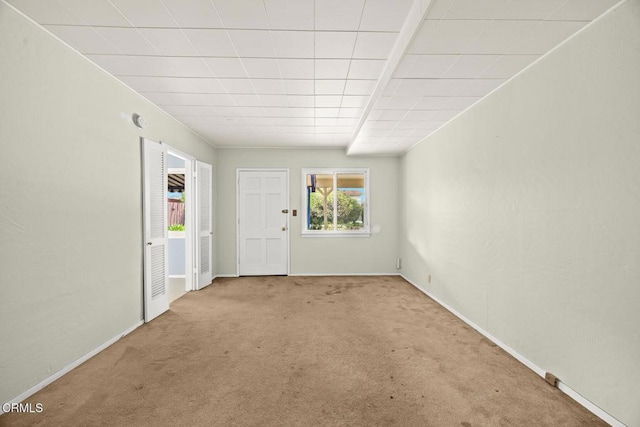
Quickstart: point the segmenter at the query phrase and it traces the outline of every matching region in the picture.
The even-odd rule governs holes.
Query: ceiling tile
[[[390,98],[389,96],[384,108],[391,110],[409,110],[413,108],[418,104],[422,97],[416,96],[394,96]]]
[[[247,79],[235,79],[231,78],[227,79],[219,79],[220,83],[226,91],[227,93],[234,94],[251,94],[255,93],[255,90],[251,80]]]
[[[238,107],[253,106],[261,106],[263,105],[258,95],[244,94],[235,94],[233,95],[229,95],[231,99]]]
[[[142,28],[138,30],[144,38],[150,42],[161,55],[168,56],[198,56],[198,53],[190,41],[180,29],[168,29],[146,28]]]
[[[432,96],[484,96],[504,82],[504,80],[498,79],[415,79],[411,80],[403,80],[396,91],[396,95],[403,95],[407,96],[411,95]]]
[[[136,27],[176,27],[176,23],[172,16],[164,5],[161,0],[138,0],[134,1],[124,0],[111,0],[114,6]]]
[[[314,126],[315,119],[313,118],[293,117],[291,119],[290,117],[291,124],[294,126]]]
[[[199,117],[218,116],[219,114],[219,109],[209,106],[164,106],[161,108],[170,114],[178,116],[188,116]]]
[[[281,75],[283,79],[314,79],[314,61],[311,59],[278,59],[279,66]]]
[[[283,84],[280,79],[252,79],[252,82],[255,89],[256,93],[261,94],[273,94],[282,95],[285,93]]]
[[[192,77],[213,77],[210,71],[200,58],[180,58],[158,57],[134,56],[108,55],[88,55],[87,57],[113,74],[117,76],[123,75],[140,76]]]
[[[240,57],[275,58],[275,53],[269,31],[263,30],[229,30],[228,33]]]
[[[267,117],[291,117],[291,110],[290,108],[278,107],[265,107],[264,109],[267,115]]]
[[[387,59],[389,55],[397,37],[397,33],[365,32],[359,32],[357,38],[353,55],[353,58],[368,59]]]
[[[288,100],[286,95],[270,95],[260,94],[259,97],[262,106],[286,107],[288,107]]]
[[[290,117],[303,117],[311,118],[315,117],[315,109],[313,108],[291,108],[289,109],[290,113]]]
[[[102,26],[113,26],[126,27],[131,26],[130,22],[116,9],[110,1],[106,0],[63,0],[62,2],[74,15],[79,17],[85,23],[89,25]]]
[[[349,96],[343,96],[342,101],[341,107],[366,107],[369,101],[370,97],[366,96],[351,95]]]
[[[421,98],[417,104],[412,108],[416,109],[420,109],[433,110],[443,108],[445,104],[453,98],[448,96],[436,97],[431,97],[427,96]]]
[[[412,0],[367,0],[365,4],[360,25],[360,31],[388,31],[399,32],[407,17],[412,4]]]
[[[245,0],[241,1],[233,0],[213,0],[215,4],[220,17],[223,23],[226,28],[251,29],[269,29],[268,21],[264,4],[262,0]]]
[[[377,83],[377,80],[359,80],[351,79],[346,81],[346,84],[344,90],[344,95],[371,95],[373,92]]]
[[[361,18],[365,0],[322,0],[320,1],[315,1],[315,30],[339,30],[354,31],[358,30],[359,25]]]
[[[259,78],[263,79],[268,78],[280,79],[280,74],[278,66],[278,60],[274,58],[243,58],[242,62],[244,65],[248,76],[253,79]]]
[[[458,59],[443,76],[446,78],[475,78],[480,76],[499,59],[502,57],[499,55],[461,55]]]
[[[414,55],[406,55],[402,60],[396,69],[394,75],[395,78],[432,78],[441,77],[456,61],[460,55]]]
[[[280,58],[314,58],[314,33],[307,31],[272,31],[271,35],[275,49],[276,56]]]
[[[10,3],[14,4],[17,8],[37,22],[41,25],[53,24],[56,25],[83,25],[84,23],[80,17],[74,14],[68,9],[58,0],[43,1],[23,0],[12,0]]]
[[[338,117],[340,108],[315,108],[315,117]]]
[[[315,32],[315,58],[351,58],[353,53],[357,35],[357,32]]]
[[[289,107],[314,107],[315,97],[310,95],[287,95],[288,103]]]
[[[209,105],[214,106],[233,106],[234,103],[230,96],[225,94],[203,94],[202,96]]]
[[[478,20],[465,20],[437,21],[427,20],[421,27],[415,37],[409,49],[409,53],[416,54],[458,54],[464,52],[466,47],[475,40],[490,23],[492,21]]]
[[[315,107],[340,107],[342,102],[342,95],[317,95],[315,98]]]
[[[138,91],[145,92],[171,92],[194,93],[223,93],[224,89],[218,80],[213,78],[185,78],[163,77],[122,76],[119,79],[132,88]]]
[[[406,114],[403,118],[404,120],[415,121],[425,121],[430,119],[438,112],[431,110],[412,110]]]
[[[173,17],[181,28],[223,28],[223,25],[212,1],[210,0],[163,0],[163,2]]]
[[[568,0],[556,11],[549,17],[546,19],[555,20],[578,21],[589,21],[596,18],[618,3],[618,0]]]
[[[314,84],[313,80],[287,79],[282,80],[284,88],[285,94],[292,95],[314,95]]]
[[[543,21],[531,31],[526,34],[526,36],[521,39],[510,49],[510,53],[529,54],[543,54],[553,48],[586,25],[588,22],[554,21]]]
[[[336,126],[344,126],[353,127],[358,125],[360,120],[359,121],[359,116],[354,118],[348,117],[340,117],[336,119]]]
[[[200,54],[204,56],[214,56],[233,57],[238,55],[235,48],[227,34],[226,30],[220,29],[184,29],[184,33],[189,39]]]
[[[133,28],[99,27],[94,27],[97,33],[117,48],[120,53],[128,55],[157,55],[159,53],[137,29]]]
[[[404,110],[396,109],[394,110],[382,110],[377,116],[376,120],[385,121],[397,121],[402,119],[410,110]]]
[[[201,94],[189,93],[162,93],[153,92],[149,93],[142,93],[142,95],[159,106],[175,105],[198,106],[203,106],[210,105],[207,101]]]
[[[503,55],[496,62],[480,76],[484,78],[510,78],[525,68],[541,56],[539,55]]]
[[[267,12],[269,23],[271,29],[294,30],[314,30],[314,0],[264,0]]]
[[[114,45],[109,42],[92,28],[83,26],[61,26],[55,25],[53,26],[45,26],[45,28],[76,49],[80,52],[86,54],[115,54],[120,53]]]
[[[481,99],[480,97],[452,97],[442,105],[442,110],[463,110],[469,107]]]
[[[534,1],[528,0],[511,0],[499,13],[496,18],[499,19],[513,19],[542,20],[546,18],[561,5],[567,0],[538,0]]]
[[[213,72],[216,77],[246,78],[247,76],[243,65],[240,59],[236,58],[203,58]]]
[[[489,20],[495,18],[498,14],[509,2],[509,0],[484,0],[480,1],[476,0],[455,0],[447,10],[444,15],[439,18],[444,19],[470,19]],[[428,19],[434,19],[429,14]]]
[[[315,80],[315,95],[342,95],[344,92],[346,80]]]
[[[386,61],[382,60],[369,60],[353,59],[349,68],[348,79],[378,79],[382,73],[383,70],[386,63]]]
[[[476,39],[463,48],[462,52],[469,54],[502,54],[508,52],[511,47],[528,34],[538,25],[538,21],[528,21],[520,20],[508,21],[496,20],[491,23]]]
[[[315,79],[345,79],[349,70],[350,61],[345,59],[319,59],[315,61]]]

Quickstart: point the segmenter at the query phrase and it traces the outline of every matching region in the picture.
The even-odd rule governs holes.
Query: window
[[[303,208],[302,217],[303,217],[302,232],[303,236],[369,236],[369,196],[368,169],[302,169]]]

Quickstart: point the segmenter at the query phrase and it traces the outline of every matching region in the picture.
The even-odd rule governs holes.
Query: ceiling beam
[[[422,25],[431,4],[433,0],[414,0],[410,10],[388,58],[382,73],[371,96],[362,116],[351,138],[351,140],[346,150],[346,155],[356,154],[353,149],[357,138],[361,130],[371,111],[383,93],[391,79],[397,67],[403,58],[413,39]]]

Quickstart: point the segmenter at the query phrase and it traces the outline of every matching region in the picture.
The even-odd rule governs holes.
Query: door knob
[[[286,231],[286,226],[283,226],[282,229],[282,231]]]
[[[287,209],[283,209],[281,212],[285,214],[289,213],[289,210]]]

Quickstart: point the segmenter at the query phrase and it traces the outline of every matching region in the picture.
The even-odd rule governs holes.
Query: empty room
[[[0,426],[69,425],[369,426],[602,425],[640,427],[640,0],[0,0]]]

